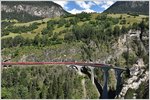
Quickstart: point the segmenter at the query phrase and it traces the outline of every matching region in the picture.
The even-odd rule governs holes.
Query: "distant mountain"
[[[39,19],[46,18],[50,18],[59,16],[67,14],[69,12],[67,12],[59,5],[51,1],[2,1],[1,4],[1,8],[2,20],[5,19],[17,19],[18,21],[25,22]]]
[[[149,1],[118,1],[114,3],[114,4],[104,11],[106,13],[132,13],[141,14],[148,15],[149,13]]]

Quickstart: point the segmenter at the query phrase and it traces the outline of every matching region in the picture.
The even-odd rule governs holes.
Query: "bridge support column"
[[[122,82],[120,81],[122,80],[121,73],[125,70],[119,69],[113,69],[115,70],[115,74],[117,82],[116,87],[116,95],[117,97],[120,92],[121,88],[121,86]]]
[[[91,79],[93,85],[94,83],[94,67],[89,67],[91,71]]]
[[[108,72],[110,68],[106,66],[107,67],[102,67],[102,69],[104,73],[104,83],[102,95],[102,99],[108,99],[108,91],[107,87],[109,74]]]

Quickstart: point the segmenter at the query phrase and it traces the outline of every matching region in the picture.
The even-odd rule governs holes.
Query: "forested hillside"
[[[145,15],[149,15],[149,1],[119,1],[115,2],[115,3],[103,12],[108,13],[127,13],[135,15],[141,14]]]
[[[82,86],[81,81],[84,77],[83,76],[79,76],[74,70],[70,68],[66,68],[66,66],[34,66],[23,68],[21,68],[17,66],[16,66],[13,68],[3,70],[2,75],[2,96],[3,100],[5,98],[24,99],[28,99],[32,98],[37,99],[47,99],[45,98],[52,99],[56,99],[54,98],[63,99],[78,99],[83,98],[83,90]],[[86,79],[85,81],[87,82],[86,87],[87,85],[86,89],[89,90],[91,90],[87,92],[89,93],[88,98],[98,98],[98,93],[93,89],[95,88],[90,81],[90,79],[86,77]]]
[[[44,50],[44,49],[51,48],[52,53],[53,51],[52,47],[53,48],[58,49],[58,53],[60,49],[64,52],[65,52],[66,58],[71,58],[73,60],[83,60],[85,61],[90,60],[94,61],[98,58],[100,57],[102,58],[109,54],[113,52],[113,48],[109,48],[111,47],[113,43],[117,42],[118,37],[122,35],[127,33],[129,29],[133,28],[134,29],[140,28],[139,23],[143,21],[145,24],[145,29],[148,29],[148,17],[144,16],[137,16],[137,17],[125,14],[124,15],[118,14],[93,14],[81,13],[81,14],[65,17],[56,18],[52,19],[47,19],[42,21],[38,21],[30,23],[22,24],[23,23],[9,22],[3,21],[2,24],[2,49],[4,49],[6,53],[6,55],[8,50],[10,56],[13,56],[12,59],[11,60],[17,59],[21,59],[23,55],[26,55],[23,52],[27,53],[26,61],[27,59],[32,57],[29,57],[33,55],[28,55],[28,50],[30,53],[29,47],[34,49],[39,48],[41,48],[41,50],[38,49],[39,52],[33,50],[32,54],[36,57],[31,61],[36,61],[35,59],[39,61],[48,61],[45,59],[41,59],[38,57],[43,57],[47,58],[47,56],[50,61],[54,60],[49,58],[45,53],[46,52],[51,54],[51,52],[45,51]],[[59,59],[63,56],[63,52],[62,54],[54,53],[57,55],[53,55],[55,59]],[[94,50],[98,51],[100,50],[101,52],[95,54]],[[71,44],[77,44],[72,47],[68,46]],[[15,52],[19,54],[15,57],[14,55]],[[13,52],[14,50],[9,51],[9,50],[15,48],[15,51],[14,53]],[[64,49],[66,48],[70,48],[70,49],[66,50]],[[70,57],[70,56],[74,56],[75,57]],[[72,48],[73,50],[69,50]],[[70,52],[69,54],[66,52]],[[54,51],[57,52],[55,49]],[[82,55],[79,54],[82,53]],[[9,48],[11,49],[6,49]],[[73,58],[76,57],[75,59]]]

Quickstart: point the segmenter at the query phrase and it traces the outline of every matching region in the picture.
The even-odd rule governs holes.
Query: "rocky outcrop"
[[[22,12],[25,12],[33,16],[36,16],[44,18],[50,18],[59,16],[64,15],[67,13],[60,5],[53,3],[55,2],[47,1],[35,1],[37,2],[33,1],[2,1],[1,4],[2,4],[1,7],[1,11],[4,11],[4,12],[8,13],[13,12],[17,12],[18,14]],[[3,14],[3,12],[2,12],[2,16]]]
[[[137,64],[134,64],[132,68],[130,68],[130,72],[131,76],[129,79],[127,79],[123,85],[122,91],[120,93],[118,97],[119,98],[123,99],[125,96],[128,90],[131,89],[137,90],[142,83],[143,82],[147,82],[149,79],[149,74],[148,70],[146,70],[142,59],[139,59],[137,62]],[[134,97],[132,98],[136,98],[136,93],[134,93]]]

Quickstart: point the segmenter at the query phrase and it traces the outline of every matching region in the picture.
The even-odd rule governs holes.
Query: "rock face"
[[[119,96],[118,97],[123,99],[125,96],[128,90],[131,89],[137,90],[142,82],[145,82],[149,80],[149,72],[144,68],[144,64],[142,59],[139,59],[137,62],[137,64],[134,64],[132,68],[130,68],[130,72],[131,76],[123,85],[122,91],[121,91]],[[132,97],[135,98],[136,98],[136,96]]]
[[[43,18],[50,18],[59,16],[67,14],[67,12],[59,5],[51,1],[2,1],[1,4],[2,18],[3,16],[3,14],[8,13],[10,13],[15,12],[19,14],[19,13],[23,12],[29,14],[33,16],[35,16]]]

